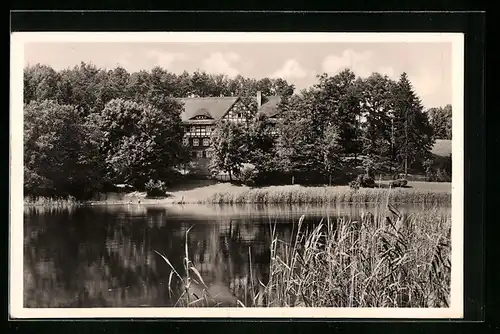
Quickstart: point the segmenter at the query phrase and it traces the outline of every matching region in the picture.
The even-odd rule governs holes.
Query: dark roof
[[[277,115],[278,111],[278,106],[281,100],[280,96],[263,96],[262,99],[262,103],[261,108],[258,110],[263,113],[269,117],[273,117]]]
[[[181,119],[184,121],[187,121],[194,117],[202,115],[209,117],[215,120],[218,120],[226,114],[226,113],[236,101],[237,101],[238,97],[206,97],[202,98],[187,98],[177,99],[184,104],[184,111],[181,115]]]
[[[200,124],[207,123],[205,124],[221,119],[237,101],[240,97],[206,97],[200,98],[194,97],[196,98],[181,98],[176,100],[184,104],[184,111],[181,115],[182,121],[190,123],[200,122]],[[277,108],[280,101],[281,100],[279,96],[262,96],[262,104],[259,111],[265,114],[269,117],[275,117],[278,111]],[[210,119],[204,122],[200,120],[193,120],[197,116],[205,116]]]

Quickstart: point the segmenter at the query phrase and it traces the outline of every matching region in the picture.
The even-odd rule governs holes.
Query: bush
[[[352,181],[349,182],[349,186],[351,189],[358,190],[360,187],[360,183],[356,180]]]
[[[239,179],[243,185],[251,186],[255,185],[256,177],[256,171],[254,167],[246,166],[241,171],[239,175]]]
[[[408,181],[405,179],[396,179],[398,180],[394,180],[389,183],[392,188],[401,187],[405,187],[407,185]]]
[[[145,185],[145,189],[148,197],[157,197],[164,196],[166,192],[166,187],[165,182],[157,180],[158,181],[149,180]]]
[[[451,176],[449,175],[448,174],[445,169],[441,169],[441,168],[437,170],[436,175],[435,177],[437,182],[451,182]]]
[[[360,187],[369,188],[374,187],[375,185],[375,183],[374,178],[366,174],[359,174],[356,180]]]

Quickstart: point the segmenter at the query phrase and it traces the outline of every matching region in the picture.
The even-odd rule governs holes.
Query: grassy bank
[[[333,221],[326,218],[310,231],[302,225],[304,216],[300,219],[292,240],[280,240],[273,230],[270,247],[269,281],[264,283],[252,275],[252,260],[249,265],[249,281],[244,290],[247,297],[239,295],[234,296],[233,306],[262,307],[447,307],[449,302],[451,264],[450,260],[451,246],[450,236],[451,228],[451,218],[431,211],[403,216],[395,209],[391,208],[392,214],[366,215],[359,221],[353,221],[347,218]],[[183,272],[175,269],[167,258],[160,254],[172,270],[168,284],[170,289],[176,277],[182,281],[183,291],[175,306],[215,306],[220,302],[218,296],[210,294],[210,286],[206,286],[200,274],[191,261],[186,246]],[[194,292],[192,281],[202,286]],[[241,300],[247,300],[246,305]],[[187,241],[189,230],[186,234]]]
[[[267,204],[275,204],[279,203],[294,204],[312,203],[316,204],[339,203],[384,203],[387,201],[394,203],[415,203],[438,204],[451,204],[451,192],[438,191],[426,189],[415,189],[399,188],[395,189],[379,188],[364,188],[357,190],[353,190],[348,187],[343,186],[331,187],[308,187],[278,186],[276,187],[254,188],[247,188],[241,191],[229,191],[217,192],[209,195],[205,198],[197,202],[202,203],[235,204],[246,204],[250,203]]]

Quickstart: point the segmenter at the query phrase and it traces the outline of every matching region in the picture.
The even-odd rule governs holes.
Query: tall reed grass
[[[70,196],[63,198],[38,197],[26,196],[28,197],[24,197],[24,206],[34,206],[57,207],[70,207],[75,206],[81,204],[74,197]]]
[[[293,306],[332,307],[447,307],[449,303],[449,295],[451,268],[450,256],[451,248],[450,237],[451,225],[449,217],[443,217],[432,212],[405,216],[392,209],[395,217],[367,215],[357,222],[349,219],[327,220],[323,221],[311,231],[302,229],[302,218],[298,225],[298,232],[293,242],[285,242],[274,237],[271,245],[270,278],[264,290],[266,306],[288,307]]]
[[[341,218],[334,221],[326,218],[312,229],[305,228],[301,217],[291,240],[282,240],[277,236],[275,225],[271,232],[269,278],[268,282],[262,282],[256,277],[250,277],[250,298],[245,298],[246,303],[241,302],[241,298],[236,300],[235,306],[254,307],[448,307],[451,276],[451,219],[433,210],[417,214],[402,214],[388,203],[388,211],[375,214],[367,213],[359,220]],[[208,290],[201,277],[189,260],[187,246],[185,252],[185,279],[178,274],[165,256],[159,254],[173,268],[169,280],[169,290],[174,273],[183,283],[184,291],[175,306],[190,306],[201,301],[201,306],[211,306],[216,297],[205,294],[189,300],[191,278],[189,273],[194,274],[194,279]],[[249,252],[250,268],[252,263]]]
[[[276,204],[280,203],[291,204],[303,204],[307,203],[316,204],[339,203],[384,203],[388,200],[393,203],[409,203],[440,204],[451,204],[451,193],[445,192],[438,192],[419,190],[398,189],[366,188],[355,190],[338,187],[267,187],[265,188],[254,188],[239,192],[222,192],[213,194],[204,199],[199,201],[199,203],[230,204],[247,204],[251,203],[262,204]]]

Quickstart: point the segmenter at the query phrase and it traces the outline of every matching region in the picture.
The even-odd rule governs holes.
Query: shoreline
[[[146,198],[146,193],[136,192],[121,194],[122,198],[116,198],[101,200],[78,201],[58,200],[45,200],[24,201],[25,207],[35,207],[39,206],[52,207],[81,206],[130,205],[162,205],[195,204],[323,204],[373,204],[387,202],[405,204],[429,204],[436,203],[442,205],[451,204],[451,183],[419,182],[409,182],[409,188],[399,188],[391,189],[383,187],[369,188],[362,188],[354,191],[347,186],[317,186],[311,187],[296,185],[258,187],[237,186],[227,183],[220,183],[187,189],[179,189],[168,192],[169,197],[157,198]]]

